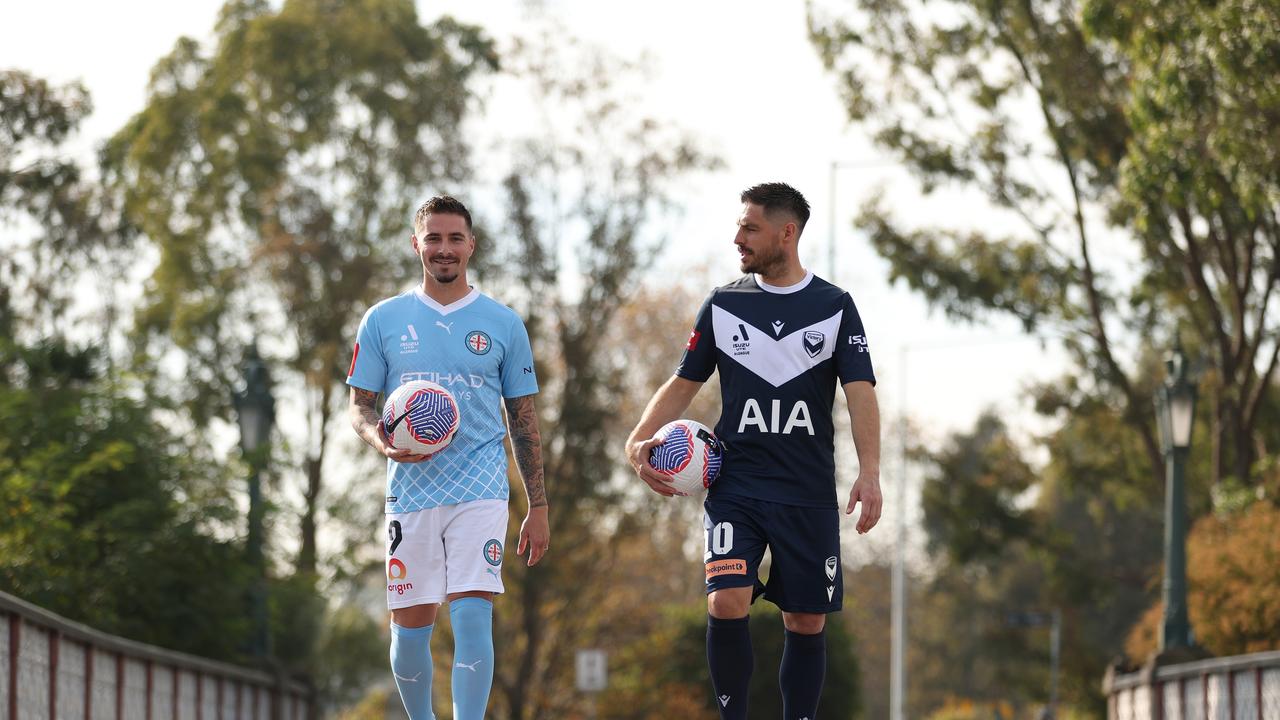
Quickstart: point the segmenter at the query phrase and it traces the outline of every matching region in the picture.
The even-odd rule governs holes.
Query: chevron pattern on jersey
[[[779,387],[832,357],[843,315],[843,309],[828,318],[795,330],[780,338],[773,337],[718,305],[712,305],[712,318],[716,347],[726,356],[775,387]],[[756,332],[743,333],[748,328]]]

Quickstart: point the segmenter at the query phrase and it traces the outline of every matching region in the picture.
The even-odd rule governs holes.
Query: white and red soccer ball
[[[649,464],[658,472],[669,477],[675,490],[691,495],[709,488],[719,474],[722,460],[722,445],[709,428],[694,420],[680,419],[664,425],[655,435],[663,441],[650,450]]]
[[[382,430],[388,444],[394,448],[411,450],[416,454],[429,456],[438,453],[450,444],[459,426],[460,414],[456,400],[448,390],[436,383],[422,380],[403,383],[389,395],[384,405],[382,417]]]

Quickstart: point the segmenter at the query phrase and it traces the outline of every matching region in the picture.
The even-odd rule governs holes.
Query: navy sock
[[[721,619],[708,616],[707,653],[711,677],[716,697],[716,706],[722,720],[747,720],[747,695],[753,664],[753,656],[747,617],[735,619]]]
[[[825,677],[826,659],[824,631],[814,635],[799,634],[786,630],[783,653],[779,673],[779,684],[782,692],[784,720],[800,720],[804,718],[811,720],[815,718]]]

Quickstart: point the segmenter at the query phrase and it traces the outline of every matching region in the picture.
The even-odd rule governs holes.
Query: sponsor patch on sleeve
[[[747,564],[745,560],[735,559],[720,559],[707,562],[705,566],[707,579],[723,575],[747,575]]]
[[[688,342],[687,340],[686,350],[691,351],[695,350],[701,335],[700,331],[694,330],[690,332]]]

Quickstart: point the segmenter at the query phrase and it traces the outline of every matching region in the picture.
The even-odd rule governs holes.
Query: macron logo
[[[720,695],[718,698],[722,705],[722,707],[727,707],[727,703],[732,697],[728,695]]]

